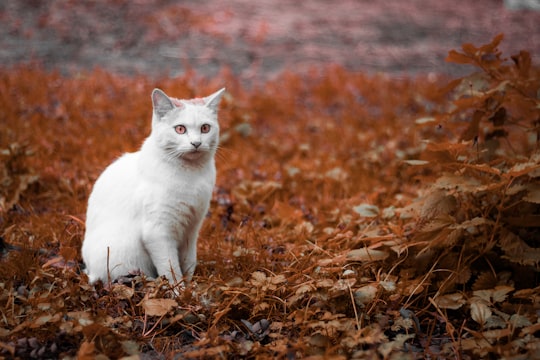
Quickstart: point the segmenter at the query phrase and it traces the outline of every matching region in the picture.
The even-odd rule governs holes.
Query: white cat
[[[219,142],[219,126],[217,118],[218,106],[225,88],[205,98],[186,100],[170,98],[161,90],[155,89],[152,93],[153,112],[151,133],[138,152],[125,154],[106,168],[97,180],[88,201],[85,236],[82,247],[82,255],[90,282],[113,280],[134,270],[139,270],[152,277],[165,275],[171,283],[191,279],[196,265],[196,248],[198,233],[208,210],[216,175],[214,156]]]

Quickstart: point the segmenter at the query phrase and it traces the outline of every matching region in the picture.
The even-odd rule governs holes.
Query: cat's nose
[[[191,142],[191,144],[196,148],[194,149],[198,149],[198,148],[201,144],[201,142],[199,141],[194,141],[196,142]]]

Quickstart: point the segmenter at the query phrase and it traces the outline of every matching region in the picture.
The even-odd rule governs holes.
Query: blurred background
[[[476,45],[487,43],[498,33],[506,34],[501,49],[507,55],[523,49],[530,51],[534,62],[538,64],[540,45],[540,0],[482,0],[430,1],[424,0],[396,1],[348,0],[331,1],[321,0],[296,1],[284,0],[175,1],[171,0],[95,1],[60,0],[1,0],[0,5],[0,63],[5,67],[24,62],[38,63],[49,69],[57,69],[63,73],[98,67],[117,73],[156,76],[176,76],[192,69],[200,76],[211,77],[228,67],[240,80],[247,82],[270,79],[282,71],[302,72],[331,64],[338,64],[350,71],[371,73],[384,72],[396,75],[409,75],[434,72],[461,76],[468,68],[444,62],[449,49],[459,49],[462,43],[470,42]]]

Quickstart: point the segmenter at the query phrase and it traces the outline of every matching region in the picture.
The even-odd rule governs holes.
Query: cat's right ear
[[[161,90],[156,88],[152,93],[152,97],[153,109],[156,115],[161,118],[167,113],[175,108],[174,104],[168,96]]]

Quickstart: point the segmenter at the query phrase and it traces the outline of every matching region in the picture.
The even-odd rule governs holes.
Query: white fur
[[[106,168],[97,180],[88,201],[85,238],[82,247],[82,255],[90,282],[111,280],[135,270],[139,270],[152,277],[165,275],[171,283],[191,279],[196,265],[196,248],[198,233],[208,209],[216,174],[214,159],[219,137],[219,125],[217,119],[217,108],[224,89],[202,99],[188,101],[172,99],[156,88],[152,94],[153,109],[152,131],[138,152],[125,154]],[[188,130],[183,134],[178,134],[175,130],[176,125],[183,125]],[[210,131],[204,134],[200,129],[203,124],[210,124]],[[191,144],[201,142],[198,148]]]

